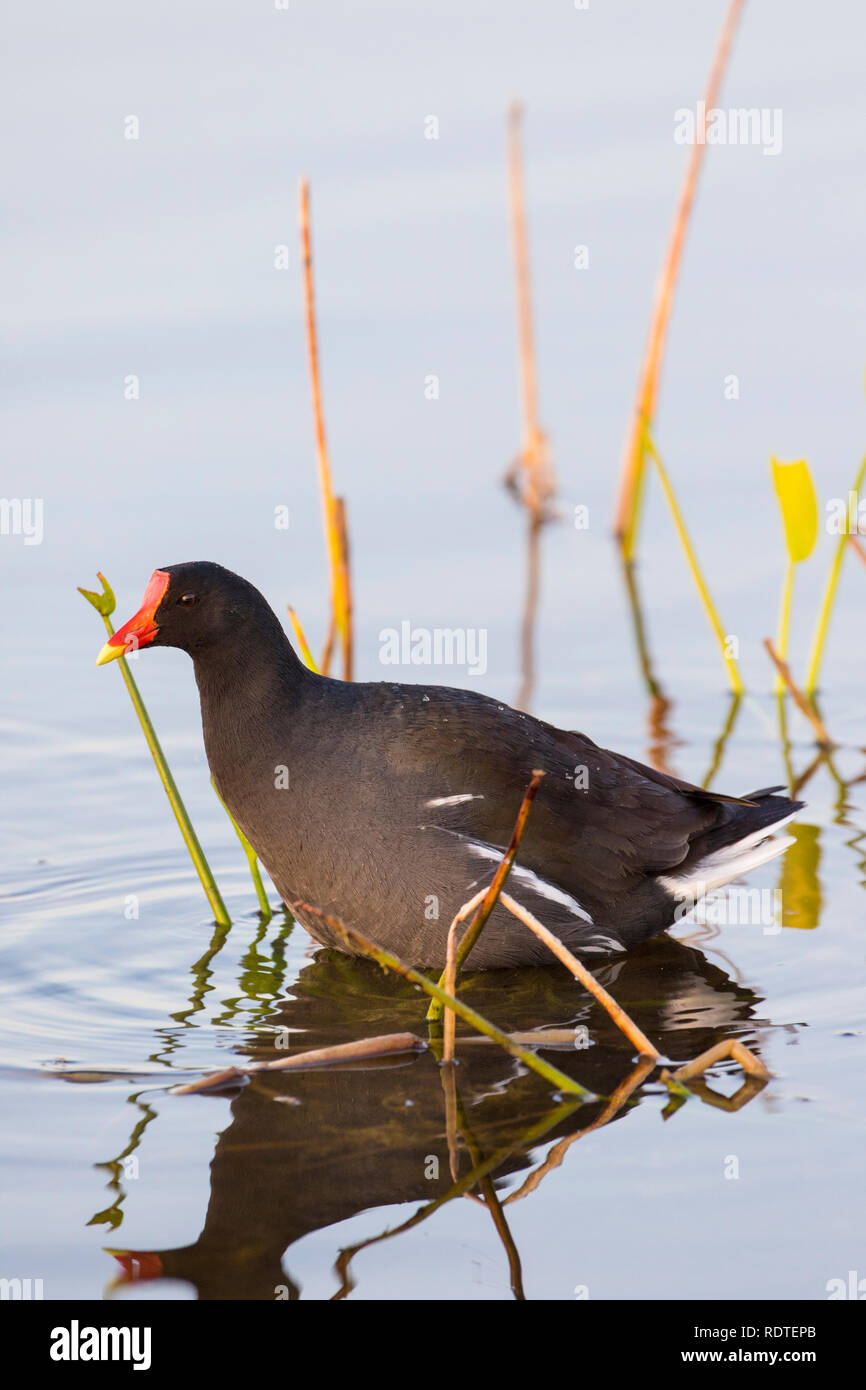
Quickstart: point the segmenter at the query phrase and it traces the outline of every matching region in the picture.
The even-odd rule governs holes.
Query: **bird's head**
[[[159,646],[177,647],[196,657],[209,648],[217,647],[246,632],[273,625],[279,629],[276,618],[260,593],[246,580],[219,565],[209,562],[188,562],[154,570],[138,611],[109,638],[97,655],[97,666],[146,647]]]

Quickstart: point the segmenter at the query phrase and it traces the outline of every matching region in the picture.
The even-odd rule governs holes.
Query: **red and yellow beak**
[[[151,644],[158,630],[154,616],[169,586],[170,577],[167,572],[155,570],[149,582],[140,608],[136,614],[114,633],[104,645],[97,656],[96,664],[101,665]]]

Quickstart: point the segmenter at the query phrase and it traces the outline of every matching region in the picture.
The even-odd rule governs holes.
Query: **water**
[[[827,1281],[862,1267],[864,811],[863,568],[849,556],[825,661],[823,715],[841,747],[807,782],[798,847],[745,885],[782,893],[782,926],[687,927],[599,970],[599,977],[672,1062],[734,1036],[761,1055],[775,1079],[725,1108],[698,1094],[676,1109],[658,1078],[637,1087],[603,1125],[607,1100],[557,1112],[549,1089],[491,1046],[461,1047],[459,1174],[496,1155],[492,1178],[510,1235],[479,1202],[458,1195],[391,1237],[339,1256],[422,1212],[451,1189],[443,1078],[431,1055],[260,1080],[231,1094],[170,1096],[168,1086],[239,1059],[270,1057],[279,1028],[309,1047],[424,1025],[418,995],[372,966],[321,951],[280,913],[263,928],[235,836],[209,787],[189,662],[179,652],[143,653],[134,670],[235,922],[220,943],[116,672],[93,667],[103,627],[75,590],[104,568],[128,617],[155,565],[211,557],[251,577],[282,613],[291,600],[318,647],[323,624],[324,566],[312,456],[289,173],[311,173],[327,413],[337,482],[350,501],[361,679],[430,677],[379,665],[379,631],[402,622],[488,630],[488,673],[435,670],[432,678],[514,698],[522,576],[522,521],[497,483],[518,439],[499,113],[515,90],[524,95],[542,402],[559,470],[565,520],[546,534],[535,712],[644,760],[657,743],[608,526],[617,457],[683,153],[670,139],[671,112],[696,98],[720,16],[673,5],[665,16],[621,6],[535,17],[530,47],[522,7],[478,7],[454,46],[458,7],[404,16],[403,59],[374,44],[365,71],[339,57],[327,19],[210,7],[205,52],[199,27],[176,32],[165,6],[133,21],[91,4],[83,30],[117,47],[117,64],[89,45],[68,88],[73,32],[17,17],[29,126],[11,178],[13,264],[41,266],[12,296],[13,382],[5,495],[45,498],[44,542],[2,537],[3,755],[0,1083],[4,1277],[43,1278],[46,1298],[335,1297],[530,1298],[826,1297]],[[807,5],[766,6],[747,13],[728,87],[731,103],[784,106],[784,153],[720,150],[708,161],[674,319],[658,436],[750,690],[721,749],[731,700],[662,504],[649,495],[639,579],[655,673],[671,700],[665,756],[678,774],[735,792],[786,780],[763,637],[774,629],[783,558],[766,457],[808,454],[822,498],[846,494],[863,444],[859,357],[862,85],[853,81],[855,6],[838,4],[818,35]],[[599,1096],[623,1095],[633,1071],[631,1048],[575,984],[553,970],[466,979],[466,999],[508,1029],[587,1027],[591,1046],[544,1053]],[[826,534],[798,579],[792,656],[800,672],[833,542]],[[809,727],[790,710],[791,759],[799,776],[816,755]],[[345,53],[369,50],[365,18],[341,11]],[[130,151],[117,123],[140,106],[143,140]],[[743,1078],[725,1062],[708,1083],[730,1099]],[[434,149],[418,134],[428,110],[441,111],[443,135]],[[590,242],[592,275],[576,281],[571,248]],[[732,370],[744,382],[740,402],[724,401],[720,382]],[[270,270],[273,245],[291,244],[288,276]],[[588,532],[569,524],[574,503],[590,506]],[[122,399],[126,374],[141,375],[141,400]],[[371,22],[380,39],[399,12],[385,7]],[[424,400],[427,373],[441,376],[440,400]],[[288,533],[272,525],[279,504],[291,507]]]

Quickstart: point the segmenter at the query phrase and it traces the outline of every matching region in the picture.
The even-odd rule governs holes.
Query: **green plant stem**
[[[805,694],[809,700],[813,700],[816,692],[819,672],[824,650],[831,612],[835,598],[845,552],[849,537],[846,529],[838,538],[836,550],[831,566],[815,631],[805,683]],[[852,491],[858,495],[866,477],[866,456],[863,457]]]
[[[595,1095],[554,1066],[514,1041],[495,1025],[474,1010],[389,952],[364,937],[353,928],[347,927],[343,922],[309,903],[301,901],[293,904],[293,908],[308,911],[323,919],[352,949],[376,961],[380,966],[401,976],[450,1009],[468,1025],[496,1042],[508,1052],[559,1090],[588,1099],[593,1099]]]
[[[794,582],[795,564],[790,557],[787,562],[781,598],[776,647],[777,652],[782,659],[786,659],[790,624],[790,617]],[[774,684],[774,693],[778,695],[784,691],[785,687],[781,677],[777,672]]]
[[[669,477],[649,433],[645,430],[644,437],[647,451],[654,461],[664,493],[694,581],[711,626],[716,636],[732,690],[738,694],[744,693],[744,686],[736,663],[726,650],[726,636],[703,576]]]
[[[219,792],[212,777],[211,784],[237,835],[247,860],[248,865],[258,900],[261,917],[265,923],[269,922],[274,915],[266,893],[260,871],[257,856],[255,851],[234,818]]]
[[[170,803],[185,843],[213,912],[217,925],[231,927],[231,920],[179,792],[135,681],[130,671],[125,657],[121,656],[118,661],[122,675],[163,786]],[[110,619],[104,614],[100,614],[110,637],[115,633]]]
[[[540,770],[533,770],[532,778],[521,803],[510,843],[498,867],[475,917],[467,929],[456,950],[454,976],[455,982],[469,953],[477,941],[499,897],[515,858],[531,806],[544,773]],[[436,1024],[442,1017],[442,1005],[434,998],[428,1010],[427,1021]],[[444,990],[446,982],[445,971],[439,978],[439,987]]]

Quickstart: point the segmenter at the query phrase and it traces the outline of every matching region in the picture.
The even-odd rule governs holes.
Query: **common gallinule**
[[[312,674],[297,658],[275,614],[252,584],[215,563],[195,562],[154,570],[139,611],[108,640],[97,658],[99,665],[138,647],[175,646],[191,655],[200,694],[204,742],[215,785],[287,904],[312,903],[415,965],[442,966],[451,917],[491,876],[507,845],[533,768],[545,771],[510,877],[508,891],[576,952],[619,952],[669,928],[688,903],[777,856],[791,843],[790,837],[770,838],[802,805],[765,789],[740,800],[692,786],[480,694],[433,685],[344,682]],[[496,907],[469,961],[477,969],[550,962],[547,948],[504,908]],[[308,932],[325,945],[343,948],[322,918],[300,911]]]

